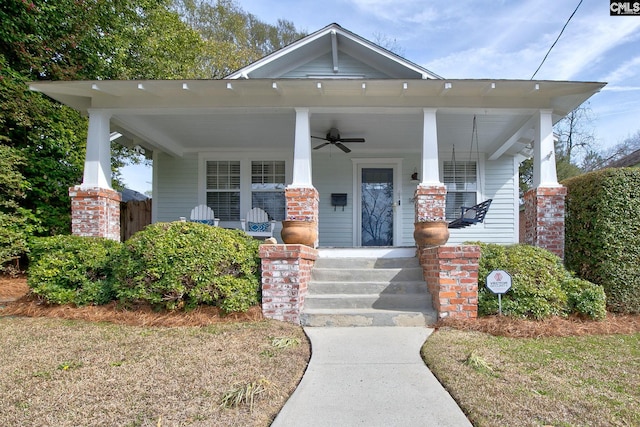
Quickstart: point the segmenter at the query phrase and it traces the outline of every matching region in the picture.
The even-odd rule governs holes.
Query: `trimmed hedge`
[[[568,268],[574,271],[581,278],[602,285],[607,296],[607,308],[613,312],[635,314],[640,312],[640,169],[608,169],[589,173],[566,180],[562,183],[569,189],[566,200],[565,261]]]
[[[192,308],[200,304],[217,305],[225,312],[245,311],[259,302],[260,287],[258,241],[239,230],[231,230],[190,222],[153,223],[124,242],[125,248],[116,268],[116,293],[121,302],[128,304],[143,302],[167,309]]]
[[[113,260],[119,253],[122,247],[121,243],[106,239],[64,235],[51,237],[33,238],[29,244],[30,251],[29,256],[28,283],[33,293],[43,298],[46,302],[55,304],[96,305],[105,304],[113,300],[115,296],[113,285]]]
[[[498,297],[486,288],[486,277],[494,270],[505,270],[512,276],[512,289],[502,296],[502,312],[506,315],[516,317],[540,319],[552,316],[563,316],[574,313],[598,320],[606,318],[605,295],[600,286],[574,277],[564,267],[560,258],[547,250],[527,245],[518,245],[504,246],[495,244],[475,243],[481,247],[481,256],[479,264],[479,315],[498,314]]]

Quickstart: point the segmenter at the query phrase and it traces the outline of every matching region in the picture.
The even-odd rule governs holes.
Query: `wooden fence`
[[[140,201],[132,200],[125,203],[121,203],[120,208],[120,219],[121,241],[125,241],[135,233],[150,224],[151,224],[152,199],[145,199],[147,200]]]

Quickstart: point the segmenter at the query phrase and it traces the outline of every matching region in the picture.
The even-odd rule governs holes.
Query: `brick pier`
[[[120,206],[121,196],[117,191],[110,189],[96,187],[90,188],[79,186],[69,188],[69,194],[71,198],[72,224],[72,234],[78,236],[101,237],[119,241],[121,237],[120,230]]]
[[[272,245],[264,244],[259,247],[262,269],[262,312],[265,317],[297,324],[300,324],[300,315],[303,309],[311,274],[311,270],[318,256],[318,250],[304,245]]]
[[[525,215],[525,230],[524,243],[546,249],[556,254],[561,258],[564,258],[565,230],[565,199],[567,192],[566,187],[540,187],[528,190],[524,195]]]
[[[428,248],[419,248],[420,260],[429,291],[432,297],[433,308],[437,311],[439,318],[477,318],[478,310],[478,269],[480,254],[480,247],[473,245],[461,245],[457,246],[443,246]]]

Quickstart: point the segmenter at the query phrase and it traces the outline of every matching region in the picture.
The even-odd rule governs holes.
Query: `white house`
[[[557,188],[551,126],[605,85],[591,82],[445,79],[334,24],[330,25],[220,80],[78,81],[32,83],[31,87],[90,116],[84,184],[75,190],[111,189],[109,139],[116,131],[124,136],[117,141],[142,147],[153,156],[153,221],[170,221],[186,216],[196,204],[209,204],[224,227],[239,227],[241,218],[252,207],[262,207],[276,222],[286,218],[285,188],[317,189],[320,247],[412,246],[417,187],[446,186],[446,219],[453,220],[459,213],[459,206],[494,200],[483,224],[451,231],[450,243],[474,240],[501,243],[518,242],[518,164],[526,157],[535,156],[535,187]],[[371,215],[385,218],[373,230]],[[73,231],[82,234],[83,227],[76,218]],[[364,142],[340,142],[339,138]]]
[[[414,246],[414,222],[420,219],[456,219],[461,207],[493,200],[484,222],[452,231],[447,245],[436,248],[418,246],[418,254],[438,316],[476,317],[478,248],[462,246],[465,241],[516,243],[519,235],[518,164],[525,158],[534,156],[534,188],[525,194],[525,242],[544,247],[564,256],[564,189],[556,179],[552,126],[603,87],[605,83],[556,81],[445,79],[334,24],[330,25],[220,80],[76,81],[32,83],[31,87],[90,116],[83,184],[71,189],[73,234],[119,238],[119,194],[111,188],[110,142],[119,133],[118,143],[142,146],[153,158],[153,221],[172,221],[188,216],[193,206],[205,204],[213,209],[221,227],[238,227],[246,212],[257,206],[278,222],[293,217],[316,221],[319,247],[358,248],[372,246],[400,247]],[[318,251],[301,245],[263,245],[263,311],[266,316],[299,323],[307,288],[306,281]],[[287,276],[280,274],[283,268],[292,269]]]

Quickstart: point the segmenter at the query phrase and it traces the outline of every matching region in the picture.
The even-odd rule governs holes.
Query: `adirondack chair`
[[[266,238],[273,237],[273,233],[275,226],[275,220],[269,220],[268,215],[265,211],[259,208],[254,208],[247,212],[245,219],[241,219],[241,226],[243,231],[254,237],[264,237]]]
[[[206,205],[202,204],[195,207],[191,210],[190,217],[190,222],[198,222],[214,226],[218,226],[219,220],[218,218],[215,218],[214,211]]]
[[[475,224],[483,222],[490,205],[493,199],[489,199],[472,207],[461,207],[461,216],[448,224],[448,228],[453,229],[463,228]]]

